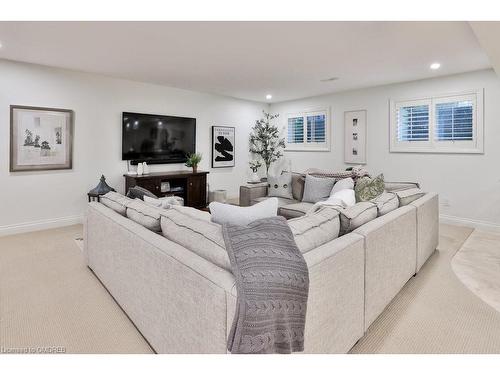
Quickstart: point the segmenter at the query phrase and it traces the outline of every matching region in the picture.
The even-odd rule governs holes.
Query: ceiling
[[[468,22],[0,22],[0,58],[39,64],[212,93],[263,102],[278,102],[346,90],[472,71],[492,67]],[[429,70],[429,65],[436,61],[443,64],[438,71]],[[320,82],[329,77],[339,77],[336,81]],[[268,93],[273,95],[272,101],[264,99]]]

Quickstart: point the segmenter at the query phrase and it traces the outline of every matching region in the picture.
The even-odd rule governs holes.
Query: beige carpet
[[[0,238],[0,345],[3,350],[10,348],[63,347],[67,353],[150,353],[151,349],[137,330],[84,263],[82,254],[74,239],[81,236],[82,226],[73,226],[64,228]],[[442,226],[439,251],[433,256],[416,277],[412,279],[373,325],[363,339],[352,349],[352,353],[500,353],[500,314],[474,295],[458,281],[451,269],[450,260],[472,231],[466,228]]]

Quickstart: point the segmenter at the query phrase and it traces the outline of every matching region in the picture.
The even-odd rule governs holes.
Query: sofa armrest
[[[256,184],[249,184],[240,186],[240,190],[239,205],[244,207],[251,206],[254,199],[267,196],[267,183],[260,183]]]

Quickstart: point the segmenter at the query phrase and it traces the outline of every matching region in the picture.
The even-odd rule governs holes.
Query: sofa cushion
[[[170,209],[176,210],[184,214],[194,218],[197,219],[211,222],[211,215],[209,212],[200,210],[195,208],[186,206],[175,205],[170,207],[172,208]]]
[[[398,208],[399,206],[399,200],[396,194],[391,192],[385,192],[371,201],[377,205],[378,216],[386,215],[385,214]]]
[[[292,174],[289,172],[284,172],[278,176],[274,176],[268,175],[268,197],[280,197],[284,198],[293,199],[292,190]]]
[[[339,214],[337,210],[330,208],[324,207],[313,213],[309,213],[301,217],[288,220],[288,223],[292,231],[296,243],[299,249],[303,254],[338,237],[340,228]]]
[[[118,213],[122,215],[122,216],[126,216],[126,211],[127,205],[133,201],[133,200],[118,193],[114,192],[109,192],[100,198],[100,202],[104,205]]]
[[[380,195],[384,192],[384,180],[383,173],[374,178],[364,177],[358,180],[355,187],[356,201],[359,202],[368,201],[375,198]]]
[[[246,207],[242,207],[216,202],[210,203],[209,207],[212,221],[219,224],[224,224],[226,223],[236,225],[247,225],[255,220],[277,216],[278,204],[278,199],[274,197],[271,197],[252,206]]]
[[[143,199],[145,203],[151,206],[156,207],[167,209],[174,205],[182,205],[181,200],[183,201],[183,199],[179,197],[173,196],[164,197],[160,198],[153,198],[146,195],[144,195],[142,199]]]
[[[155,232],[161,232],[160,219],[160,213],[165,210],[160,207],[154,207],[145,203],[141,199],[135,199],[127,205],[126,216],[133,221],[140,224],[146,228]]]
[[[278,207],[281,207],[285,205],[296,203],[300,203],[300,201],[293,199],[281,198],[277,198],[278,200]],[[263,201],[268,199],[270,197],[265,196],[263,197],[256,198],[252,200],[252,204],[255,204]]]
[[[392,182],[384,181],[385,189],[388,192],[393,192],[414,188],[420,188],[420,187],[419,183],[413,182]]]
[[[284,217],[288,219],[302,216],[311,210],[314,205],[313,203],[305,202],[300,202],[298,203],[294,203],[286,205],[279,207],[278,212],[279,215]]]
[[[316,203],[329,197],[335,182],[335,178],[319,177],[315,177],[311,175],[306,175],[304,188],[304,192],[302,202]]]
[[[378,214],[377,206],[371,202],[359,202],[353,206],[349,207],[339,210],[340,216],[340,235],[346,234],[368,222],[376,218]]]
[[[395,192],[399,199],[399,205],[402,206],[408,205],[410,203],[420,198],[425,195],[424,191],[418,188],[412,188],[410,189],[403,190],[397,191]]]
[[[203,258],[227,270],[231,271],[230,261],[226,251],[222,234],[221,225],[194,217],[174,209],[170,209],[162,211],[161,220],[161,228],[163,236],[172,241],[177,243]]]

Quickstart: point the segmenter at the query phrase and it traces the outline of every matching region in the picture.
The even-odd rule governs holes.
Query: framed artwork
[[[72,151],[74,114],[72,110],[51,108],[10,105],[10,172],[72,169]]]
[[[349,111],[344,114],[345,137],[344,148],[344,162],[348,164],[366,164],[366,145],[367,131],[366,127],[367,125],[367,110],[360,110],[358,111]]]
[[[235,167],[235,127],[217,126],[212,126],[212,168]]]

